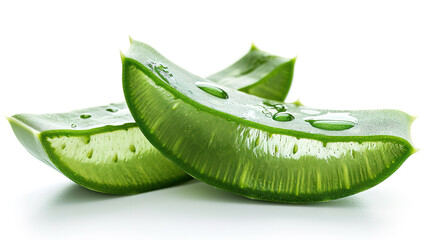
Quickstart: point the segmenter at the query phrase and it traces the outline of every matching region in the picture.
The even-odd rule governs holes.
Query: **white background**
[[[120,1],[116,4],[108,1],[0,1],[0,114],[59,112],[122,101],[120,52],[128,49],[128,36],[150,44],[174,62],[197,75],[206,76],[229,65],[247,52],[252,42],[265,51],[286,57],[298,56],[294,80],[288,102],[299,98],[306,106],[336,109],[362,109],[395,108],[420,117],[412,125],[412,134],[415,146],[422,150],[412,156],[388,179],[370,190],[336,201],[306,205],[278,204],[248,200],[195,181],[177,187],[131,196],[110,196],[91,192],[76,185],[62,175],[35,159],[19,144],[5,119],[0,119],[0,147],[2,152],[0,174],[0,239],[230,239],[284,239],[292,237],[300,239],[428,239],[428,172],[429,166],[428,139],[429,23],[429,6],[423,1],[224,1]]]

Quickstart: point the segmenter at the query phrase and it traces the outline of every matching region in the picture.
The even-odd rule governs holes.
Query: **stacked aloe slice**
[[[132,40],[130,50],[122,56],[123,68],[123,87],[126,103],[90,108],[67,113],[34,115],[20,114],[12,116],[9,120],[17,137],[30,153],[84,187],[100,192],[116,194],[130,194],[152,190],[181,183],[193,177],[216,187],[253,199],[288,202],[308,202],[330,200],[350,195],[372,187],[391,175],[414,151],[411,143],[409,129],[413,118],[402,112],[394,110],[344,111],[308,108],[296,103],[283,103],[291,84],[295,59],[286,59],[263,52],[254,47],[242,58],[231,66],[206,78],[200,78],[174,64],[148,45]]]

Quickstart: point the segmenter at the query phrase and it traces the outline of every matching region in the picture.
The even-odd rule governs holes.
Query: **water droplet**
[[[155,68],[155,72],[159,73],[158,74],[162,79],[168,83],[170,83],[172,80],[173,74],[171,74],[167,69],[169,68],[162,66],[164,65],[160,65],[160,66]]]
[[[106,109],[106,111],[114,113],[119,111],[119,109],[114,107],[110,107]]]
[[[202,90],[216,97],[224,99],[228,99],[228,95],[225,91],[218,87],[210,83],[206,82],[195,82],[195,85]]]
[[[84,119],[88,119],[88,118],[92,117],[92,115],[88,113],[83,113],[85,114],[80,115],[80,118]]]
[[[273,114],[267,109],[263,109],[262,112],[266,117],[271,118],[272,118]]]
[[[325,130],[335,131],[346,130],[351,128],[355,126],[355,123],[347,121],[343,121],[333,120],[332,121],[326,120],[305,120],[310,123],[313,127]]]
[[[265,100],[264,99],[263,104],[259,105],[260,106],[263,108],[262,113],[267,117],[272,118],[274,114],[281,112],[285,112],[287,111],[287,107],[283,104],[282,103],[270,100]]]
[[[163,80],[168,83],[172,83],[170,82],[174,81],[173,75],[170,71],[169,73],[168,67],[165,66],[159,63],[157,63],[153,61],[149,61],[147,64],[147,66]]]
[[[287,109],[285,105],[281,104],[278,104],[274,105],[274,108],[279,112],[285,112]]]
[[[71,125],[72,128],[76,128],[78,126],[75,124],[71,124]]]
[[[152,61],[148,61],[147,64],[148,67],[153,71],[155,67],[155,65],[156,63]]]
[[[275,114],[274,113],[273,119],[277,121],[283,121],[283,122],[287,121],[291,121],[296,118],[291,114],[286,112],[279,112]]]
[[[357,119],[349,115],[349,113],[328,113],[323,115],[306,118],[304,120],[312,125],[313,127],[325,130],[334,131],[338,131],[345,130],[349,129],[353,127],[357,124]]]
[[[273,107],[278,104],[280,103],[275,101],[269,100],[265,100],[264,99],[263,104],[267,106]]]
[[[320,114],[320,111],[307,109],[301,109],[300,111],[303,113],[310,115],[313,115]]]

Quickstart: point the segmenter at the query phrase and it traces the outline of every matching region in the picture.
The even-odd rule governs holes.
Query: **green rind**
[[[124,91],[128,105],[132,114],[140,128],[151,143],[165,155],[194,177],[217,187],[251,198],[274,201],[301,202],[309,202],[330,200],[350,195],[367,189],[379,183],[392,174],[414,150],[410,143],[409,131],[388,131],[391,135],[375,135],[345,136],[330,134],[324,135],[271,127],[253,121],[245,120],[239,117],[219,111],[203,105],[183,94],[171,86],[162,81],[142,64],[131,56],[123,59],[123,79]],[[243,125],[264,131],[273,134],[281,134],[304,138],[313,139],[324,142],[349,142],[387,141],[400,144],[406,149],[400,158],[395,160],[395,164],[378,175],[374,178],[365,182],[354,186],[350,189],[343,189],[334,193],[330,192],[323,194],[294,197],[290,195],[283,196],[265,191],[251,190],[236,187],[223,183],[213,178],[209,178],[205,175],[187,165],[184,160],[179,157],[158,138],[156,133],[146,125],[145,119],[151,115],[142,118],[145,114],[136,107],[140,102],[134,102],[130,86],[130,79],[134,77],[129,75],[128,64],[131,64],[138,68],[149,80],[154,82],[153,91],[158,91],[154,89],[165,89],[168,93],[172,95],[172,99],[180,99],[194,108],[195,113],[188,111],[190,115],[203,111],[239,125]],[[409,129],[410,117],[401,111],[383,111],[392,115],[396,115],[399,120],[398,125],[403,126],[407,125]],[[155,54],[150,50],[147,55]],[[370,112],[361,111],[361,113],[369,114]],[[179,76],[185,76],[182,71]],[[163,104],[160,97],[160,104]],[[195,77],[190,74],[190,78]],[[170,103],[171,100],[165,100]],[[172,65],[169,61],[167,64]]]

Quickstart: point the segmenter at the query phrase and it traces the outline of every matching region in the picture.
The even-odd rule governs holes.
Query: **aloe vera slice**
[[[130,194],[152,190],[177,184],[190,179],[190,177],[169,161],[149,143],[136,126],[125,103],[120,103],[73,111],[68,113],[48,114],[17,114],[8,119],[17,137],[27,150],[34,156],[63,174],[76,183],[89,189],[100,192],[114,194]]]
[[[166,156],[193,177],[219,188],[253,199],[288,202],[308,202],[329,200],[344,197],[370,188],[387,178],[414,152],[411,143],[409,129],[413,118],[401,111],[386,110],[340,111],[306,108],[298,104],[286,104],[257,97],[217,84],[191,74],[169,61],[148,46],[123,57],[123,87],[128,106],[138,125],[149,141]],[[161,79],[147,64],[154,61],[169,68],[169,76]]]
[[[175,185],[192,178],[167,159],[150,144],[138,128],[125,103],[119,103],[57,114],[18,114],[8,119],[17,137],[27,150],[38,159],[62,173],[73,181],[89,189],[100,192],[114,194],[132,194]],[[223,73],[221,77],[214,77],[213,80],[220,82],[224,78],[229,80],[225,84],[231,86],[236,85],[249,90],[253,89],[252,84],[259,89],[270,89],[261,87],[268,84],[274,86],[285,85],[286,88],[277,87],[271,92],[274,99],[283,100],[292,80],[294,59],[286,59],[270,55],[253,47],[237,64],[228,68],[229,73]],[[168,73],[167,69],[158,64],[154,63],[150,66],[162,76]],[[252,73],[247,70],[246,62],[251,63],[257,74]],[[267,58],[268,60],[255,64],[256,59]],[[261,94],[265,93],[257,90]]]

